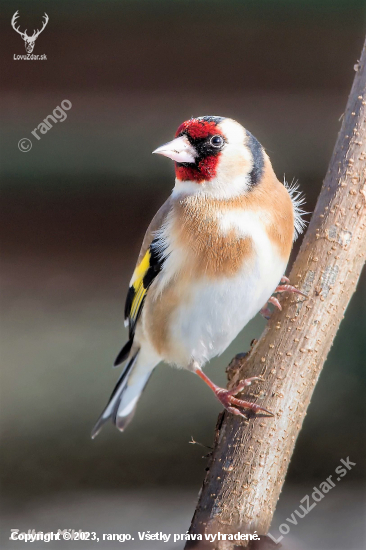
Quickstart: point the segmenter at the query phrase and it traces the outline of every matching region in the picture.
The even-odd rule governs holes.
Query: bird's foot
[[[307,298],[309,296],[290,284],[289,285],[290,281],[287,277],[283,276],[280,282],[281,284],[277,286],[274,292],[275,293],[287,292],[300,294],[301,295]],[[286,283],[287,284],[282,284],[282,283]]]
[[[286,292],[295,293],[307,298],[308,298],[308,295],[304,293],[295,287],[291,285],[287,284],[283,285],[281,285],[277,286],[274,292],[275,293],[279,293]]]
[[[247,418],[245,414],[239,410],[239,408],[246,409],[254,413],[257,413],[263,411],[272,416],[275,416],[272,412],[256,404],[245,400],[239,399],[235,396],[239,393],[246,387],[251,385],[252,381],[259,380],[264,380],[259,377],[253,377],[240,381],[233,389],[229,390],[216,386],[213,390],[217,398],[229,413]]]
[[[280,282],[285,284],[281,284],[277,286],[274,292],[275,293],[287,292],[299,294],[305,297],[309,297],[306,294],[299,290],[295,287],[289,284],[289,280],[286,276],[282,277]],[[271,296],[265,306],[260,310],[260,314],[268,321],[271,315],[271,310],[269,309],[268,304],[271,303],[281,311],[282,307],[279,301],[275,296]]]
[[[263,411],[272,416],[275,416],[272,412],[254,403],[236,398],[235,396],[242,391],[245,387],[250,386],[253,381],[258,380],[264,380],[261,378],[256,376],[240,381],[233,389],[229,390],[220,387],[213,383],[201,369],[198,365],[193,365],[192,369],[211,389],[215,394],[217,398],[229,413],[247,418],[247,416],[240,411],[239,408],[248,409],[248,413],[251,412],[256,413]]]

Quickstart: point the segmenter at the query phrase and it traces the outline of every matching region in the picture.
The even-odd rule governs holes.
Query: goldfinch
[[[131,420],[142,392],[155,367],[162,361],[192,371],[205,381],[225,408],[233,414],[244,416],[243,410],[270,412],[256,404],[239,399],[235,396],[258,377],[242,381],[234,390],[229,391],[214,384],[201,369],[207,361],[224,351],[247,323],[261,310],[266,315],[269,301],[280,307],[278,300],[271,295],[275,292],[300,292],[287,284],[289,280],[283,277],[289,258],[293,241],[304,225],[301,208],[302,200],[296,186],[291,188],[277,180],[268,156],[256,138],[233,119],[216,116],[205,116],[190,119],[179,126],[174,140],[156,149],[153,153],[163,155],[175,161],[175,185],[170,196],[156,214],[147,230],[130,284],[125,305],[125,319],[129,329],[129,339],[116,358],[115,366],[126,363],[108,403],[92,432],[93,439],[110,417],[119,430],[123,431]]]

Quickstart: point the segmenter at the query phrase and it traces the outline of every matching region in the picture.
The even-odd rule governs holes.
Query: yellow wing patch
[[[135,290],[137,290],[137,285],[138,287],[139,282],[141,282],[148,269],[150,265],[150,259],[151,255],[150,253],[150,249],[148,249],[145,255],[139,265],[136,267],[131,280],[130,282],[130,286],[134,286]]]
[[[136,323],[138,319],[142,309],[144,299],[150,285],[154,279],[158,274],[163,266],[164,260],[163,254],[159,251],[158,240],[154,239],[139,265],[136,267],[131,280],[129,290],[127,296],[125,308],[125,319],[128,319],[130,338],[133,338]]]
[[[150,266],[150,258],[151,256],[149,248],[148,250],[140,263],[136,268],[133,274],[130,284],[130,288],[133,288],[134,294],[132,301],[129,317],[133,323],[135,323],[144,297],[148,289],[144,287],[143,281],[146,274]]]

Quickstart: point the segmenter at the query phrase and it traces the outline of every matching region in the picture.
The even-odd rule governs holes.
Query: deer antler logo
[[[26,33],[27,33],[27,28],[24,33],[19,30],[19,27],[16,27],[17,19],[19,16],[19,10],[17,10],[13,16],[11,22],[12,27],[16,32],[20,34],[25,43],[25,48],[27,53],[32,53],[35,45],[35,41],[46,26],[49,20],[48,14],[44,13],[44,19],[42,28],[39,30],[34,30],[33,35],[29,37]]]

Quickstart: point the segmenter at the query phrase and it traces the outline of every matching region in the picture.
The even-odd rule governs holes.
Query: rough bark
[[[274,418],[252,417],[247,421],[226,413],[218,421],[213,453],[190,529],[190,534],[249,533],[267,534],[299,432],[317,380],[356,285],[365,260],[366,244],[366,53],[365,43],[361,59],[355,67],[356,74],[343,119],[342,125],[314,213],[290,275],[290,282],[308,294],[308,299],[291,295],[281,299],[283,311],[274,313],[266,329],[247,357],[234,360],[229,367],[230,388],[242,378],[259,375],[265,379],[243,394],[275,413]],[[187,544],[186,548],[214,548],[218,550],[231,550],[236,546],[247,546],[248,542],[217,541],[211,545],[207,543]]]

